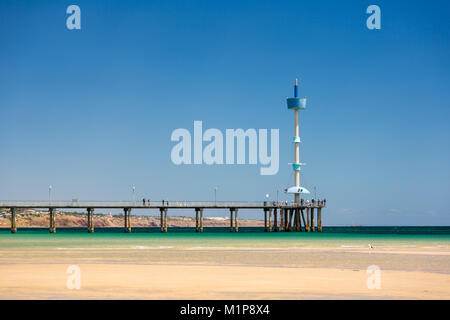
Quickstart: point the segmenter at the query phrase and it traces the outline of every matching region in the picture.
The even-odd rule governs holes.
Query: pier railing
[[[230,208],[234,207],[239,208],[291,207],[298,207],[294,203],[290,202],[289,203],[272,201],[185,201],[163,200],[146,202],[135,200],[137,201],[101,201],[89,200],[85,201],[75,200],[36,200],[0,200],[0,208],[7,208],[11,207],[22,208],[91,208],[122,208],[126,207],[135,208],[159,208],[163,207],[174,208]],[[310,204],[303,204],[304,207],[324,207],[324,205],[308,203]]]

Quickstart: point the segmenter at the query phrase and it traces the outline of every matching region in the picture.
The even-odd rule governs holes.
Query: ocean
[[[196,233],[193,228],[169,228],[168,233],[161,233],[159,228],[133,228],[131,233],[124,233],[122,228],[96,228],[94,233],[87,233],[86,228],[58,228],[55,234],[50,234],[47,228],[19,228],[17,234],[11,234],[9,228],[0,228],[0,249],[41,248],[49,248],[60,250],[77,248],[90,249],[96,248],[103,249],[169,249],[242,249],[298,249],[321,248],[367,249],[369,245],[377,249],[399,249],[418,248],[444,250],[450,250],[450,227],[324,227],[322,233],[300,232],[264,232],[263,228],[257,227],[241,227],[238,233],[230,233],[228,228],[204,228],[204,233]]]

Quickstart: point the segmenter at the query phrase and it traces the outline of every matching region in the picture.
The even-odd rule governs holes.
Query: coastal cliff
[[[48,227],[50,222],[49,219],[49,214],[45,212],[41,213],[35,213],[21,212],[16,219],[18,227]],[[83,213],[76,213],[56,212],[56,227],[87,227],[87,215]],[[124,219],[122,215],[94,214],[94,227],[124,227]],[[131,215],[131,227],[160,227],[160,216],[155,216]],[[182,217],[176,216],[172,217],[168,216],[168,227],[195,227],[195,218],[191,217]],[[231,221],[227,218],[213,217],[204,217],[204,227],[229,227]],[[253,220],[239,219],[239,226],[244,227],[262,227],[265,223],[261,220]],[[0,227],[5,228],[10,227],[10,216],[8,211],[4,211],[0,217]]]

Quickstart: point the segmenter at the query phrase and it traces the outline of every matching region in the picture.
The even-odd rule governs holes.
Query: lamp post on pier
[[[214,198],[215,206],[217,206],[217,191],[218,187],[216,185],[214,188]]]
[[[49,203],[51,206],[51,195],[52,185],[49,185],[49,189],[48,187],[49,191]]]

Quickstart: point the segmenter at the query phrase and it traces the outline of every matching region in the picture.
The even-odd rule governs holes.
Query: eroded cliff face
[[[87,216],[80,214],[56,213],[56,227],[87,227]],[[19,214],[16,219],[18,227],[40,227],[44,228],[48,227],[50,222],[48,214],[30,215],[23,215]],[[124,223],[123,216],[98,215],[94,215],[94,227],[123,227]],[[131,216],[131,227],[160,227],[160,216]],[[191,217],[172,217],[168,216],[168,227],[195,227],[195,219]],[[204,227],[229,227],[230,223],[229,219],[208,218],[204,218]],[[239,219],[239,226],[244,227],[260,227],[264,225],[264,222],[259,220],[251,220]],[[0,217],[0,227],[10,227],[10,219],[9,215]]]

